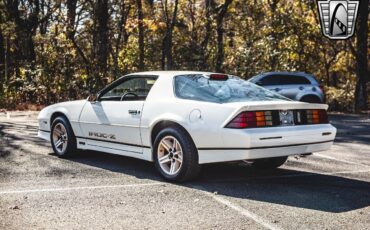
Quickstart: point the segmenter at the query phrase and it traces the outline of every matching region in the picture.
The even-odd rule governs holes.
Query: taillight
[[[209,76],[210,80],[220,81],[224,81],[228,80],[228,75],[224,74],[212,74]]]
[[[270,111],[246,111],[239,114],[226,125],[226,128],[241,129],[248,128],[269,127],[276,126],[280,126],[282,122],[279,114],[279,110],[272,110]],[[321,124],[325,124],[329,123],[327,114],[326,110],[318,109],[311,109],[307,110],[293,110],[294,121],[294,125],[302,125]]]
[[[328,119],[326,110],[306,110],[306,114],[307,124],[321,124],[328,123]]]
[[[226,126],[228,128],[240,129],[244,128],[248,128],[265,127],[273,126],[273,119],[271,111],[245,111],[247,112],[242,112],[229,122]]]
[[[323,94],[325,94],[325,90],[324,86],[320,85],[319,86],[319,87],[321,90]]]

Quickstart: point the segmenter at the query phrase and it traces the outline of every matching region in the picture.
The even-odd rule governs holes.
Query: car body
[[[68,143],[60,149],[68,152],[71,145],[74,149],[93,150],[132,157],[155,162],[162,156],[168,155],[174,157],[176,149],[182,149],[184,163],[197,165],[192,171],[199,171],[199,165],[208,163],[277,158],[292,155],[310,153],[329,149],[335,137],[336,129],[325,120],[316,124],[308,124],[301,121],[295,125],[293,120],[307,111],[306,117],[315,111],[326,116],[327,105],[298,102],[290,100],[256,85],[230,75],[185,71],[157,71],[130,74],[119,79],[102,90],[96,98],[58,103],[44,108],[38,115],[39,128],[38,136],[51,142],[56,155],[65,155],[55,147],[63,142]],[[190,173],[179,176],[162,173],[164,177],[171,180],[185,180],[195,176]],[[246,120],[250,113],[254,116],[252,120]],[[264,122],[256,121],[263,116]],[[267,127],[256,127],[262,123]],[[236,93],[244,92],[239,97]],[[161,156],[160,151],[164,152]]]
[[[302,72],[266,72],[252,77],[249,81],[273,91],[278,93],[293,100],[306,102],[313,103],[325,103],[325,95],[323,89],[319,84],[315,77],[310,74]]]

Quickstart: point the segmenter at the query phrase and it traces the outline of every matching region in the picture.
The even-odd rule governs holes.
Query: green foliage
[[[108,0],[108,8],[107,35],[108,41],[106,45],[108,52],[106,65],[99,63],[96,48],[102,35],[97,36],[97,20],[94,16],[95,1],[84,1],[78,0],[74,19],[66,6],[75,0],[60,1],[46,0],[39,6],[40,10],[35,16],[36,8],[34,1],[20,0],[21,2],[34,7],[28,10],[20,9],[22,4],[18,5],[20,18],[28,23],[25,29],[2,1],[0,5],[0,33],[3,38],[0,44],[4,51],[0,60],[1,69],[0,74],[0,107],[14,107],[20,103],[31,103],[45,105],[61,101],[86,97],[90,89],[96,91],[102,88],[106,82],[110,82],[125,74],[139,70],[138,8],[134,0]],[[248,78],[265,71],[303,71],[314,74],[320,82],[328,87],[328,101],[334,110],[353,110],[356,62],[354,55],[355,39],[344,41],[330,41],[321,34],[315,1],[291,1],[271,0],[253,1],[243,0],[232,2],[223,21],[223,45],[225,54],[222,69],[226,72]],[[225,0],[214,0],[208,9],[205,0],[181,0],[179,5],[172,37],[172,47],[173,65],[175,69],[212,71],[216,69],[217,46],[216,21],[219,8]],[[174,1],[162,0],[150,2],[143,0],[144,54],[145,70],[161,70],[164,40],[168,31],[166,17],[172,17]],[[30,40],[22,36],[24,30],[29,32]],[[72,30],[68,23],[70,19],[74,22]],[[29,48],[33,48],[35,55],[29,54]],[[32,22],[31,14],[38,19]],[[167,1],[167,15],[164,8]],[[68,31],[72,31],[72,36],[68,35]]]
[[[353,102],[354,98],[354,89],[353,84],[352,86],[348,80],[347,84],[345,84],[343,88],[327,87],[326,92],[326,98],[327,102],[330,106],[329,110],[334,111],[352,111],[354,110],[354,106]]]

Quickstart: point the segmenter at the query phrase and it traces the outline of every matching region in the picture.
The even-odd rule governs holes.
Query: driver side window
[[[132,101],[145,100],[151,88],[154,84],[156,80],[155,78],[151,77],[135,77],[137,78],[126,79],[128,80],[124,81],[111,89],[103,95],[100,98],[101,101]]]

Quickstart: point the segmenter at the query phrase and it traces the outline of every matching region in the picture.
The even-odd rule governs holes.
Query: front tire
[[[198,162],[198,153],[196,148],[192,140],[185,130],[177,127],[168,127],[159,132],[160,133],[156,136],[153,148],[153,156],[156,169],[160,172],[161,176],[170,181],[184,181],[189,180],[195,177],[199,174],[200,170],[200,166]]]
[[[252,166],[258,169],[263,170],[270,170],[275,169],[279,167],[285,163],[288,157],[277,157],[273,158],[266,158],[254,160],[252,163]]]
[[[76,142],[76,138],[74,134],[71,126],[68,121],[65,117],[60,116],[53,120],[51,130],[51,134],[50,138],[52,147],[54,152],[58,157],[65,158],[70,156],[74,153],[76,152],[77,148]]]

